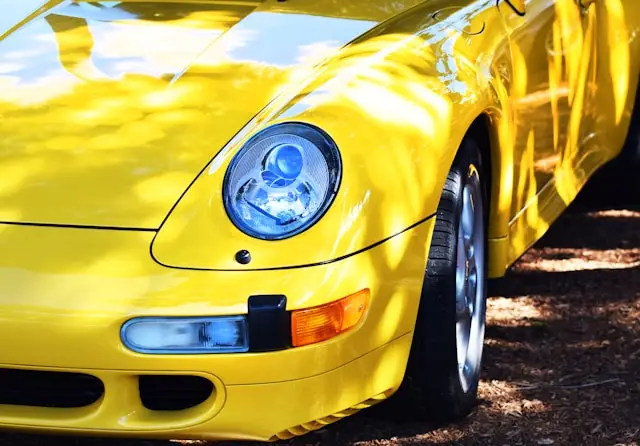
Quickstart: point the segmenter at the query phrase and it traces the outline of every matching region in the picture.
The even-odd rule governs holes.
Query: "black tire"
[[[431,421],[446,422],[458,420],[467,416],[476,404],[480,365],[476,367],[478,377],[465,387],[459,374],[456,337],[456,283],[458,232],[462,209],[464,187],[475,175],[479,176],[482,204],[482,240],[483,246],[482,273],[478,275],[478,285],[483,288],[476,294],[481,301],[480,307],[482,326],[481,346],[484,338],[484,322],[486,311],[487,269],[486,252],[488,204],[487,189],[480,150],[474,140],[466,140],[461,147],[447,178],[440,200],[428,259],[410,357],[403,387],[399,393],[412,399],[412,408],[419,417],[425,416]]]

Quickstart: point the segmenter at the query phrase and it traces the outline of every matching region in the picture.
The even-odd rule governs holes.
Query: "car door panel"
[[[589,111],[594,122],[591,144],[585,151],[597,151],[599,156],[590,163],[586,163],[582,168],[588,175],[602,163],[614,157],[619,153],[624,143],[629,128],[640,72],[640,2],[636,0],[597,0],[589,9],[590,16],[596,17],[597,23],[596,44],[598,52],[598,58],[591,76],[592,82],[590,88],[594,98],[592,102],[596,105]],[[585,157],[585,152],[580,156]]]
[[[558,193],[558,185],[564,187],[566,164],[565,158],[574,154],[592,132],[592,124],[584,113],[593,98],[586,94],[587,77],[593,63],[593,40],[587,37],[593,33],[576,0],[530,0],[521,4],[527,8],[523,16],[507,0],[497,3],[509,36],[511,77],[509,85],[510,100],[514,114],[514,170],[513,197],[510,215],[510,240],[512,256],[518,255],[545,232],[551,223],[569,203],[571,193]]]

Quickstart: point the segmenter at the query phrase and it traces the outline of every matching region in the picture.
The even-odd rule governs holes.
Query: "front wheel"
[[[412,349],[407,372],[407,380],[415,390],[414,398],[427,412],[428,418],[440,421],[451,421],[465,417],[475,405],[481,367],[485,328],[487,285],[487,220],[488,210],[487,189],[480,150],[474,141],[468,140],[463,143],[448,175],[440,200],[425,275]]]

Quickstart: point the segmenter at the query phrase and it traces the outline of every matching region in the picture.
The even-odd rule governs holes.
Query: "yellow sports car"
[[[640,70],[640,0],[0,0],[0,429],[169,438],[277,440],[302,435],[394,395],[397,408],[420,406],[432,418],[452,420],[466,416],[474,405],[481,369],[488,277],[498,277],[543,234],[600,166],[617,157],[638,154],[638,132],[631,124]]]

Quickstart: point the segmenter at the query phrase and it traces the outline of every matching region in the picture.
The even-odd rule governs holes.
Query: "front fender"
[[[437,207],[443,185],[461,140],[476,117],[497,105],[495,89],[491,87],[491,56],[502,41],[501,23],[493,0],[467,2],[432,1],[415,8],[382,25],[350,45],[307,80],[306,84],[268,106],[216,156],[173,209],[155,237],[151,250],[153,257],[161,264],[173,267],[218,270],[249,270],[286,268],[325,263],[350,256],[376,245],[432,217]],[[337,197],[324,217],[308,230],[294,237],[278,241],[258,240],[242,233],[230,221],[225,212],[222,197],[223,176],[232,157],[247,139],[267,125],[290,121],[310,123],[327,131],[340,148],[343,164],[343,177]],[[239,250],[250,250],[252,262],[241,266],[233,258]],[[399,246],[390,252],[389,263],[399,262],[407,247]],[[425,239],[410,243],[426,243]]]

